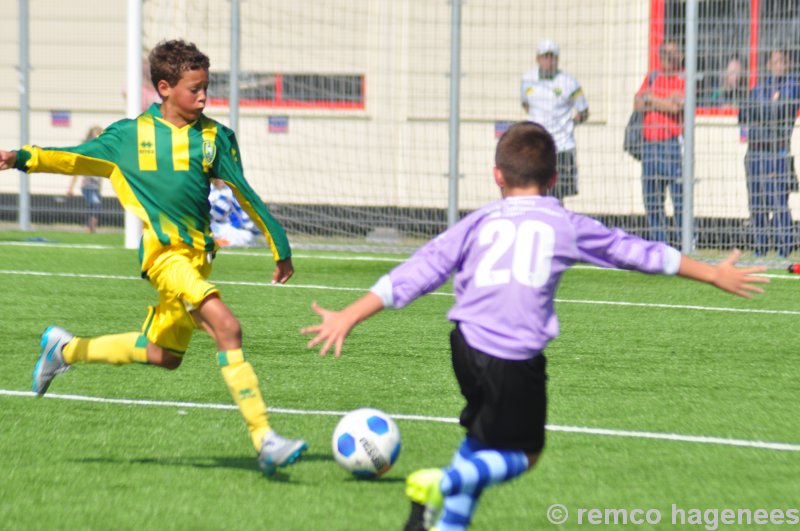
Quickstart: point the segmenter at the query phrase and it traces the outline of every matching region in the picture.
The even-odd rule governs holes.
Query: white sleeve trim
[[[376,295],[382,300],[384,308],[394,308],[393,288],[391,280],[388,274],[381,277],[369,290]]]
[[[674,248],[669,246],[667,246],[664,259],[663,271],[665,275],[674,275],[678,273],[682,257],[681,252]]]

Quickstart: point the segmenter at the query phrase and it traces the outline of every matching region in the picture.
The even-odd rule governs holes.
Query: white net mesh
[[[451,4],[445,0],[298,0],[291,2],[243,0],[241,4],[240,114],[238,132],[247,178],[295,238],[333,242],[407,242],[430,236],[445,228],[448,198],[451,31]],[[660,62],[658,46],[670,38],[685,46],[685,0],[569,0],[530,2],[522,0],[471,0],[462,4],[459,172],[458,208],[465,212],[498,196],[491,174],[496,138],[504,123],[527,119],[520,103],[521,75],[536,68],[536,43],[548,37],[560,46],[559,67],[578,81],[589,105],[589,121],[574,128],[579,192],[563,200],[568,207],[646,236],[651,234],[643,198],[642,165],[622,150],[623,133],[638,89]],[[697,248],[719,252],[734,245],[756,248],[744,161],[747,150],[737,113],[752,88],[767,75],[767,55],[777,47],[785,51],[794,77],[800,37],[800,14],[795,0],[704,0],[698,2],[697,81],[694,212]],[[108,123],[124,115],[125,3],[96,0],[43,0],[31,3],[31,139],[39,145],[71,145],[81,140],[90,125]],[[207,0],[146,0],[144,6],[143,41],[148,48],[163,38],[182,38],[194,42],[211,57],[212,87],[208,114],[226,124],[230,54],[230,3]],[[13,5],[6,30],[0,38],[5,54],[0,55],[0,139],[5,147],[18,144],[17,32]],[[36,175],[31,180],[35,224],[82,224],[81,197],[63,198],[68,178]],[[0,214],[7,223],[16,219],[17,179],[0,179]],[[119,226],[122,219],[109,187],[105,187],[101,225]],[[799,195],[787,192],[789,212],[798,218]],[[674,204],[668,192],[663,202],[669,222],[674,223]],[[769,253],[778,252],[776,228],[760,228],[770,231]],[[69,111],[69,126],[58,125],[58,110]],[[767,224],[781,217],[770,210]]]

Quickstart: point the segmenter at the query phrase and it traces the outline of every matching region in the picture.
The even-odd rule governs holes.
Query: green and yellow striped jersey
[[[63,148],[42,148],[27,145],[17,152],[16,167],[23,171],[97,176],[109,178],[123,207],[143,220],[142,257],[142,271],[146,272],[162,247],[183,244],[202,250],[211,251],[216,249],[210,228],[210,208],[208,200],[211,179],[220,178],[230,186],[241,205],[264,234],[276,261],[290,257],[291,250],[284,230],[245,179],[237,142],[232,130],[203,115],[195,122],[179,128],[164,119],[157,103],[135,119],[126,119],[113,123],[98,137],[75,147]]]

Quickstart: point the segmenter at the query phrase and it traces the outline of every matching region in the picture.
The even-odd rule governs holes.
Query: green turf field
[[[18,391],[28,391],[40,333],[48,324],[59,324],[82,336],[137,330],[156,292],[139,278],[135,251],[121,249],[122,235],[0,232],[0,285],[4,302],[0,315],[0,529],[181,530],[261,529],[278,530],[400,530],[409,510],[403,492],[405,476],[417,468],[445,465],[463,436],[459,425],[441,420],[458,416],[462,404],[449,363],[447,310],[452,301],[448,286],[400,311],[385,311],[353,331],[341,359],[321,358],[307,349],[298,328],[316,321],[309,307],[312,300],[337,309],[365,290],[397,262],[392,257],[295,250],[296,274],[288,286],[270,286],[273,263],[264,250],[219,253],[212,279],[243,324],[246,351],[261,380],[273,424],[284,435],[306,437],[311,448],[301,461],[269,481],[260,474],[244,427],[216,367],[213,342],[198,332],[181,367],[174,372],[143,366],[82,365],[54,380],[50,398],[36,399]],[[621,528],[614,525],[577,524],[580,509],[659,510],[662,518],[656,529],[771,529],[778,525],[713,525],[711,509],[785,510],[799,508],[800,420],[800,306],[798,278],[776,270],[766,295],[747,301],[686,280],[576,267],[565,276],[557,299],[563,334],[547,350],[550,395],[548,445],[537,469],[515,481],[486,491],[474,521],[475,530]],[[404,446],[395,467],[380,481],[351,479],[331,458],[330,438],[339,412],[370,405],[396,415]],[[556,503],[570,510],[565,525],[548,523],[547,510]],[[686,512],[686,523],[672,524],[672,505]],[[64,395],[127,400],[132,402],[69,400]],[[692,509],[706,512],[706,522],[691,522]],[[33,236],[54,241],[33,245],[22,241]],[[403,414],[437,419],[405,420]]]

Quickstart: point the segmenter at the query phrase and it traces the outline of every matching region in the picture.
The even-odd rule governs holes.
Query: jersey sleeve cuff
[[[15,168],[21,171],[27,171],[27,162],[32,158],[31,152],[25,149],[21,149],[16,151],[16,157]]]
[[[670,246],[666,246],[664,258],[663,273],[666,275],[677,275],[680,266],[682,255],[678,250]]]
[[[384,308],[394,308],[394,302],[392,282],[388,274],[383,276],[370,288],[370,292],[378,296],[382,301]]]

